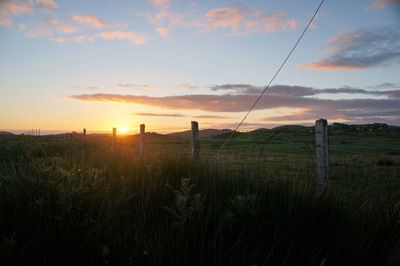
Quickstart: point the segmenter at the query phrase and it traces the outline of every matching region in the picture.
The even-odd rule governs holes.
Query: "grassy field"
[[[113,155],[110,150],[111,136],[89,136],[86,143],[77,135],[60,139],[56,138],[23,136],[3,137],[0,141],[0,265],[400,265],[400,133],[396,131],[342,133],[330,136],[332,177],[324,191],[320,192],[314,184],[314,140],[312,131],[306,129],[280,132],[264,131],[237,134],[223,150],[218,150],[226,136],[201,138],[202,160],[196,163],[190,159],[190,139],[147,134],[145,157],[139,159],[137,137],[122,136],[117,139],[117,152]]]

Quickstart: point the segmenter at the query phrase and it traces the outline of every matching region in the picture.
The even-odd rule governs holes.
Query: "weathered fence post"
[[[144,149],[145,133],[145,124],[141,124],[140,127],[140,153],[139,153],[141,157],[144,155]]]
[[[85,144],[86,140],[86,128],[84,128],[83,131],[83,141]]]
[[[191,121],[191,125],[192,141],[192,157],[194,160],[198,160],[199,158],[200,151],[199,132],[198,122],[194,121]]]
[[[316,121],[315,126],[316,148],[316,156],[317,178],[317,185],[324,185],[327,181],[329,177],[329,169],[330,165],[329,152],[328,129],[328,123],[326,119],[320,119]]]
[[[116,138],[117,128],[114,127],[112,130],[112,152],[115,153],[116,147]]]

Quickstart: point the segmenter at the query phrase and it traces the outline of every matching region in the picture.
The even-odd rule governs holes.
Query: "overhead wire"
[[[321,1],[318,6],[313,15],[310,19],[308,23],[300,36],[286,57],[282,63],[269,82],[267,86],[265,86],[261,93],[240,122],[237,126],[228,137],[226,140],[220,147],[217,151],[217,154],[226,146],[234,135],[239,129],[247,118],[251,111],[252,111],[263,96],[270,87],[272,83],[285,65],[288,60],[297,47],[300,42],[312,23],[317,15],[325,0],[321,0]]]

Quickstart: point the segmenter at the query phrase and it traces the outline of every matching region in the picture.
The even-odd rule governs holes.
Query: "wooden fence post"
[[[329,177],[329,169],[330,165],[329,152],[328,129],[328,123],[326,119],[320,119],[316,121],[315,126],[316,148],[316,156],[317,178],[317,185],[324,185],[327,181]]]
[[[112,130],[112,152],[115,153],[116,149],[116,138],[117,128],[114,127]]]
[[[199,159],[200,151],[199,132],[198,122],[194,121],[191,121],[191,125],[192,141],[192,159],[197,160]]]
[[[86,128],[84,128],[83,131],[83,141],[85,144],[86,140]]]
[[[145,132],[145,124],[141,124],[140,127],[140,156],[142,157],[144,154],[144,148]]]

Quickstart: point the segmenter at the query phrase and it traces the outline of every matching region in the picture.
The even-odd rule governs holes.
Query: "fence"
[[[112,134],[88,134],[86,128],[80,133],[73,133],[49,136],[25,137],[31,139],[40,139],[45,143],[62,144],[67,146],[72,143],[84,143],[82,150],[86,150],[85,146],[96,143],[104,146],[105,155],[107,150],[115,155],[122,154],[129,154],[142,157],[163,154],[169,156],[179,154],[191,157],[195,160],[212,160],[228,164],[233,171],[252,169],[270,174],[280,174],[297,175],[301,172],[313,175],[318,185],[322,185],[340,176],[348,176],[348,182],[351,182],[351,172],[361,176],[374,176],[374,178],[387,178],[400,176],[400,134],[398,130],[389,134],[385,131],[378,128],[373,130],[358,130],[352,133],[347,133],[336,130],[328,131],[328,121],[321,119],[316,121],[315,127],[285,127],[271,130],[263,129],[247,132],[235,132],[233,136],[223,149],[220,148],[232,131],[218,132],[210,135],[204,134],[208,131],[199,130],[199,124],[195,121],[191,121],[191,129],[179,135],[161,135],[145,131],[145,124],[140,125],[140,135],[119,135],[116,128],[111,129]],[[85,152],[81,152],[83,160]]]

